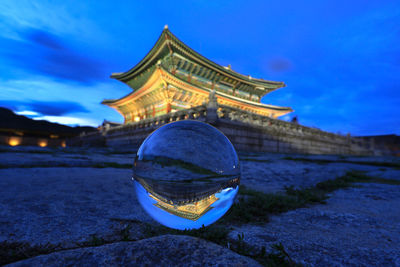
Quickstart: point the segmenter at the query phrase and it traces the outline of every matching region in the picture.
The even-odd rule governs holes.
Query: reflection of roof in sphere
[[[135,166],[135,172],[140,176],[155,179],[179,180],[182,179],[193,179],[206,176],[221,175],[235,175],[239,173],[239,163],[237,155],[233,146],[225,135],[215,128],[208,124],[196,121],[185,120],[171,123],[163,126],[158,129],[145,139],[138,151]]]
[[[236,188],[239,184],[240,179],[239,176],[233,177],[226,177],[224,180],[220,179],[218,183],[214,182],[200,183],[174,182],[176,183],[166,182],[158,182],[152,179],[144,179],[138,176],[135,176],[136,181],[137,181],[150,193],[158,198],[164,202],[173,204],[177,204],[181,205],[185,203],[194,203],[206,198],[227,188]]]
[[[215,197],[215,194],[211,195],[196,202],[190,203],[186,203],[181,205],[171,204],[162,200],[151,194],[148,195],[157,202],[154,205],[174,215],[194,221],[198,219],[206,213],[212,208],[211,205],[219,199]]]

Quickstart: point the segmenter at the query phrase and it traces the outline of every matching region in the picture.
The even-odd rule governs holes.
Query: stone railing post
[[[217,98],[215,95],[215,91],[213,89],[209,94],[209,100],[207,104],[206,105],[206,111],[207,109],[206,116],[206,122],[211,123],[216,123],[218,120],[218,116],[217,111],[218,107]]]

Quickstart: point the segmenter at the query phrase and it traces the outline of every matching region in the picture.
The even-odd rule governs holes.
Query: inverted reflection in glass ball
[[[230,208],[238,191],[240,178],[239,159],[233,146],[225,135],[215,128],[203,122],[187,120],[170,123],[159,128],[146,138],[138,150],[133,169],[133,178],[139,203],[155,220],[168,227],[178,229],[193,229],[212,224],[224,215]]]

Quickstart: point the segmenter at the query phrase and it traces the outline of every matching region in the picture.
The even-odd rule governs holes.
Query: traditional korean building
[[[174,215],[194,221],[198,219],[214,207],[210,206],[219,199],[214,194],[208,197],[195,202],[181,205],[173,205],[158,198],[150,193],[149,192],[149,196],[156,201],[157,201],[154,205],[159,208]]]
[[[211,205],[219,199],[216,194],[227,188],[235,188],[239,185],[240,177],[233,177],[227,180],[225,176],[221,182],[221,177],[208,177],[207,181],[203,180],[194,180],[189,183],[185,182],[183,183],[173,180],[172,182],[147,179],[134,175],[134,179],[146,190],[151,198],[156,201],[153,205],[167,212],[180,217],[195,221],[212,209]]]
[[[113,73],[111,77],[127,84],[134,91],[119,99],[105,100],[101,103],[116,109],[124,118],[124,123],[136,122],[184,109],[195,107],[207,102],[211,91],[216,96],[218,104],[228,106],[271,118],[276,118],[293,111],[288,107],[282,107],[264,104],[260,102],[261,98],[270,92],[280,88],[285,87],[285,83],[253,78],[248,75],[242,75],[232,70],[230,66],[224,67],[215,63],[196,52],[181,41],[165,27],[157,42],[147,55],[133,68],[123,73]]]
[[[293,111],[291,108],[269,105],[261,103],[261,98],[270,92],[286,86],[283,82],[270,81],[256,78],[233,71],[230,66],[224,67],[215,63],[196,52],[173,35],[166,26],[154,46],[144,58],[134,68],[122,73],[114,73],[110,76],[130,86],[133,91],[120,99],[104,100],[102,103],[116,109],[124,118],[124,124],[114,126],[106,124],[99,133],[82,136],[71,141],[72,145],[102,144],[106,146],[114,146],[138,148],[145,138],[157,128],[167,123],[184,119],[197,120],[208,123],[217,128],[227,136],[237,150],[250,151],[265,151],[281,153],[337,154],[364,155],[384,154],[388,152],[376,148],[372,140],[357,138],[326,132],[316,128],[304,126],[295,121],[287,122],[277,118]]]

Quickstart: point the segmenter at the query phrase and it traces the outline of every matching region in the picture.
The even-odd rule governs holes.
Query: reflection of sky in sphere
[[[211,205],[212,209],[211,209],[197,220],[194,221],[177,216],[167,212],[155,206],[156,201],[149,196],[149,194],[141,184],[136,181],[134,181],[137,196],[140,203],[147,213],[151,215],[155,220],[168,227],[181,230],[188,229],[199,228],[203,226],[201,225],[207,226],[213,223],[223,216],[229,209],[233,203],[235,197],[238,191],[239,187],[233,188],[227,188],[218,193],[215,194],[218,200]]]

